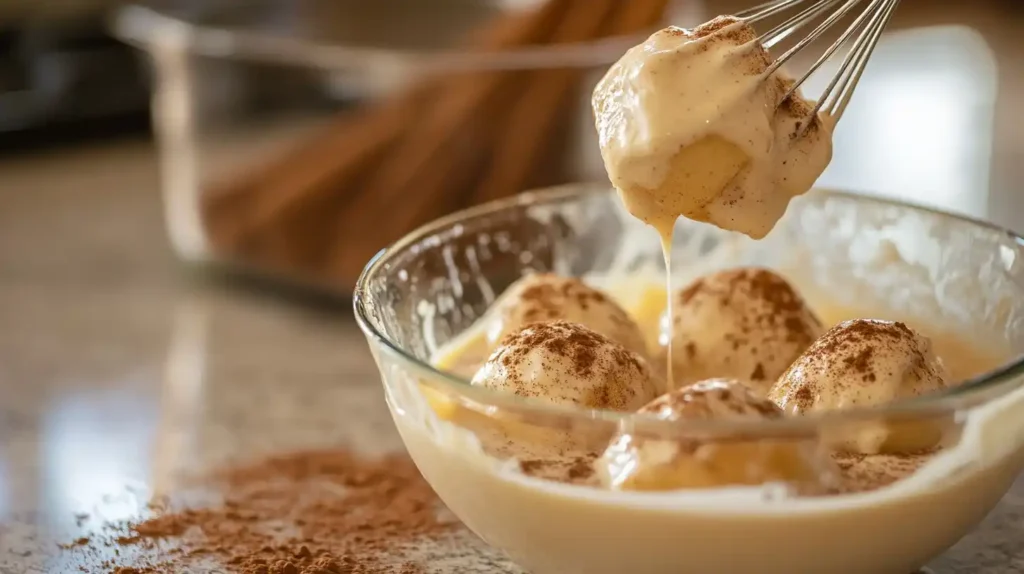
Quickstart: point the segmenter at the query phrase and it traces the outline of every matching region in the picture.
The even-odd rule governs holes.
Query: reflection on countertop
[[[0,331],[0,573],[69,571],[75,565],[60,558],[55,544],[88,532],[96,520],[121,518],[137,511],[152,494],[172,489],[181,471],[207,468],[225,461],[283,449],[346,443],[377,453],[401,448],[382,398],[376,370],[345,304],[284,302],[259,290],[242,289],[183,270],[172,255],[164,233],[155,157],[147,142],[125,142],[77,151],[0,160]],[[922,200],[1024,229],[1024,198],[1014,186],[1024,182],[1024,45],[1018,36],[1024,18],[987,13],[961,18],[981,35],[960,36],[973,47],[981,37],[994,54],[994,100],[977,104],[978,91],[961,94],[974,107],[962,116],[939,118],[932,131],[916,130],[923,139],[900,143],[920,169],[936,169]],[[1024,572],[1024,479],[978,530],[931,566],[939,574],[1005,574]],[[955,48],[934,65],[935,75],[919,71],[921,89],[940,92],[958,83],[956,70],[984,73],[962,62],[966,52]],[[467,534],[457,541],[468,554],[467,571],[514,572],[501,566],[471,570],[474,564],[499,564],[483,545]],[[849,134],[866,156],[883,163],[891,155],[876,147],[877,129],[865,123],[863,140]],[[980,125],[991,131],[991,145],[953,145],[939,149],[954,134],[981,138]],[[913,177],[893,167],[889,180],[869,180],[868,188],[904,187]],[[923,121],[903,116],[905,111],[939,104],[934,100],[892,103],[900,121]],[[876,73],[888,83],[886,61],[880,61]],[[931,23],[955,21],[952,7],[949,13]],[[941,97],[958,98],[953,89]]]

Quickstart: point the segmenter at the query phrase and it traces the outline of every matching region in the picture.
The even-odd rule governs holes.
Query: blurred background
[[[73,512],[118,518],[138,510],[142,491],[160,492],[178,467],[212,464],[222,458],[376,436],[381,449],[398,445],[377,387],[377,372],[347,308],[358,271],[375,252],[415,227],[448,212],[536,187],[604,178],[588,109],[590,87],[625,49],[665,22],[688,26],[753,4],[754,0],[170,0],[137,3],[108,0],[0,0],[0,522],[22,526],[0,531],[0,571],[19,572],[55,551],[40,531],[79,532]],[[1020,0],[903,0],[835,135],[835,157],[821,184],[902,198],[1024,229],[1024,3]],[[1001,537],[1019,541],[1020,496],[1014,508],[991,519],[1009,530],[980,530],[974,545],[945,561],[976,573],[974,549]],[[320,293],[325,306],[290,305],[281,294]],[[832,70],[827,67],[807,84],[806,95],[816,96]],[[797,71],[817,56],[813,47],[791,66]],[[250,282],[301,289],[249,290]]]
[[[102,161],[88,166],[104,174],[77,178],[75,189],[57,202],[81,201],[115,173],[120,191],[135,202],[159,203],[168,242],[183,261],[243,271],[346,294],[367,258],[414,227],[451,211],[532,188],[604,178],[587,106],[591,86],[623,49],[663,22],[688,25],[747,6],[743,0],[688,0],[625,2],[554,1],[537,10],[538,0],[321,0],[164,0],[138,4],[109,1],[24,2],[5,0],[0,3],[0,165],[0,202],[31,202],[44,188],[60,196],[57,167],[79,154],[102,153]],[[1020,137],[1024,10],[1016,0],[946,1],[904,0],[836,137],[836,157],[820,185],[891,195],[1015,226],[1017,171],[1024,145]],[[826,66],[805,88],[810,97],[820,92],[834,67]],[[153,159],[158,163],[157,181],[140,177]],[[792,65],[798,70],[815,56],[813,47]],[[19,186],[11,186],[9,173],[19,173]],[[128,210],[114,219],[135,219]]]

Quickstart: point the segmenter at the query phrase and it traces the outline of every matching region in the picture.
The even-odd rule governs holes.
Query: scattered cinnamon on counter
[[[459,525],[455,519],[442,520],[443,506],[407,456],[398,454],[372,460],[341,449],[290,454],[225,469],[204,478],[198,485],[223,496],[219,504],[190,508],[166,508],[150,519],[131,523],[108,524],[106,535],[95,535],[81,544],[114,550],[115,557],[83,572],[122,574],[158,574],[203,570],[212,562],[218,570],[242,574],[417,574],[423,570],[414,562],[394,559],[424,540],[438,539]]]
[[[58,546],[62,549],[68,549],[73,548],[77,546],[85,546],[90,542],[90,538],[86,537],[80,537],[68,543],[59,544]]]

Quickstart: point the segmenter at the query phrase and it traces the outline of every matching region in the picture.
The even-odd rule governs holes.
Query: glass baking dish
[[[671,0],[512,2],[473,0],[378,0],[164,3],[128,6],[115,15],[114,34],[142,50],[153,74],[153,116],[168,230],[173,248],[184,261],[230,268],[342,294],[350,293],[363,263],[377,251],[429,220],[456,210],[532,188],[569,182],[605,179],[590,115],[589,97],[593,84],[626,48],[669,19],[687,18]],[[692,2],[687,3],[691,18],[701,18]]]

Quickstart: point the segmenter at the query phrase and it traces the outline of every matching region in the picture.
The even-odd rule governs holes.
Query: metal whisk
[[[811,116],[823,111],[838,120],[843,113],[878,41],[900,0],[772,0],[735,15],[749,25],[802,7],[800,11],[758,37],[759,41],[769,49],[797,31],[827,15],[813,30],[777,58],[764,73],[765,77],[774,72],[794,55],[823,34],[839,20],[866,2],[867,6],[845,30],[792,86],[786,96],[790,96],[826,61],[842,46],[853,39],[851,48],[814,108]]]

